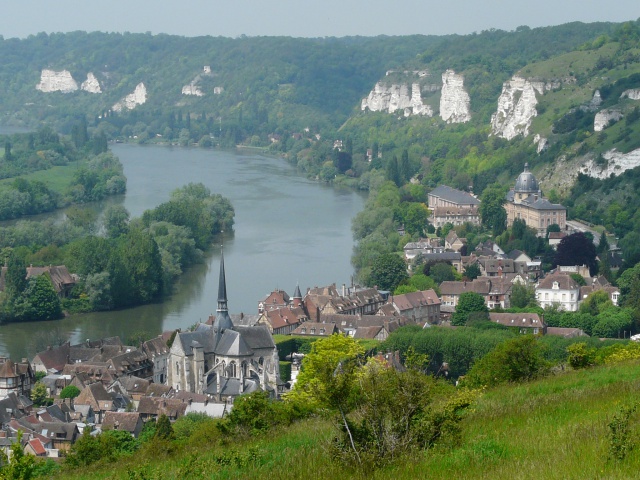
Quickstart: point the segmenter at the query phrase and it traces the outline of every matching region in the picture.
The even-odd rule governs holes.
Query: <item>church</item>
[[[217,401],[232,402],[237,396],[260,390],[267,391],[274,397],[278,397],[281,384],[279,373],[279,362],[278,353],[271,334],[265,325],[247,326],[234,325],[228,312],[224,257],[221,256],[216,317],[213,325],[199,324],[195,330],[177,333],[170,350],[167,368],[167,384],[175,390],[208,395]]]
[[[563,205],[550,203],[550,201],[543,197],[537,179],[529,170],[527,162],[523,171],[516,180],[515,187],[507,193],[506,198],[505,208],[507,212],[507,225],[511,226],[515,219],[519,219],[524,220],[527,226],[536,229],[538,236],[545,236],[547,231],[547,227],[553,224],[557,224],[562,231],[566,230],[566,209]]]

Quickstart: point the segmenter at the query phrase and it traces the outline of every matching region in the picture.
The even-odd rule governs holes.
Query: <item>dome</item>
[[[516,193],[534,193],[539,191],[539,185],[537,180],[533,174],[529,171],[528,167],[528,163],[526,163],[523,171],[518,177],[516,181],[514,189]]]

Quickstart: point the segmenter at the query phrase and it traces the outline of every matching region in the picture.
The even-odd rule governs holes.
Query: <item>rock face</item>
[[[59,71],[55,71],[47,69],[43,69],[41,73],[41,79],[39,84],[35,88],[40,91],[47,93],[58,91],[65,93],[69,93],[78,90],[78,85],[71,75],[69,71],[65,70]]]
[[[137,106],[145,103],[147,94],[145,85],[141,82],[135,88],[134,92],[126,96],[120,101],[113,105],[112,110],[116,112],[120,112],[125,109],[129,110],[133,109]]]
[[[510,140],[519,135],[528,136],[532,120],[537,114],[536,106],[537,104],[536,92],[543,94],[545,90],[555,88],[555,84],[549,82],[548,86],[541,82],[531,81],[515,75],[512,79],[504,83],[501,95],[498,100],[498,105],[497,110],[491,117],[492,134]]]
[[[542,137],[538,134],[534,135],[534,139],[533,143],[537,145],[537,153],[539,154],[543,151],[548,147],[548,140],[544,137]]]
[[[192,83],[192,84],[187,85],[183,86],[182,90],[182,94],[184,95],[199,96],[204,96],[204,94],[201,90],[200,87]]]
[[[595,115],[594,122],[594,132],[599,132],[603,130],[613,121],[615,122],[620,120],[623,116],[621,112],[616,110],[608,110],[606,109],[599,112]]]
[[[430,106],[423,104],[420,91],[420,85],[417,83],[413,83],[410,90],[408,84],[396,84],[386,85],[379,81],[366,98],[361,101],[361,108],[364,112],[367,108],[371,111],[386,111],[389,113],[394,113],[399,110],[403,111],[404,116],[415,115],[433,116],[433,112]]]
[[[640,100],[640,89],[631,89],[627,90],[622,93],[620,98],[628,98],[632,100]]]
[[[81,89],[90,93],[98,94],[102,93],[100,85],[97,79],[93,73],[90,71],[87,75],[87,79],[81,84]]]
[[[443,83],[440,102],[440,115],[442,119],[448,123],[463,123],[471,120],[470,107],[470,99],[468,94],[464,88],[464,76],[455,73],[453,70],[447,70],[442,75],[442,81]]]
[[[632,169],[640,165],[640,149],[634,150],[626,154],[621,153],[614,149],[605,152],[602,156],[606,162],[598,162],[593,159],[588,160],[580,169],[581,173],[595,178],[604,179],[608,178],[612,175],[617,176],[628,170]]]

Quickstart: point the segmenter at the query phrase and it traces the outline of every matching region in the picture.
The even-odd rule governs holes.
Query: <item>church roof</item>
[[[528,163],[526,163],[523,171],[518,177],[515,184],[515,192],[522,193],[537,192],[540,190],[538,182],[534,175],[529,171],[528,167]]]
[[[215,352],[217,355],[238,357],[245,356],[249,356],[253,354],[253,352],[244,339],[242,334],[233,330],[225,330],[215,348]]]
[[[453,188],[445,185],[441,185],[429,192],[429,196],[430,195],[438,197],[450,202],[461,205],[479,205],[480,201],[472,195],[466,192],[459,190]]]
[[[176,339],[179,339],[184,353],[188,356],[193,354],[193,343],[196,342],[202,346],[204,353],[213,353],[215,345],[214,342],[214,337],[211,333],[211,328],[206,329],[198,329],[192,332],[182,332],[177,334]]]
[[[265,325],[257,325],[249,327],[238,326],[234,329],[242,336],[248,347],[254,350],[267,348],[274,349],[275,345],[273,338],[267,326]]]

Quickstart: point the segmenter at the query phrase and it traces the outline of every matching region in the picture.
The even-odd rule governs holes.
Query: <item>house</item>
[[[287,293],[283,290],[278,289],[274,289],[273,291],[258,303],[258,312],[262,313],[267,310],[286,307],[291,303],[291,299]]]
[[[179,399],[165,398],[158,398],[145,396],[141,398],[137,411],[144,422],[151,419],[156,419],[161,415],[165,415],[172,421],[174,421],[185,414],[188,405],[189,404]]]
[[[140,413],[136,412],[106,412],[102,425],[102,430],[121,430],[130,433],[134,439],[138,437],[143,428],[144,424]]]
[[[145,395],[151,382],[149,380],[132,376],[124,376],[114,381],[112,385],[110,385],[108,391],[112,391],[117,387],[123,392],[132,400],[134,405],[137,405],[141,397]]]
[[[432,190],[428,195],[428,205],[432,212],[430,219],[431,223],[436,227],[441,227],[448,223],[455,225],[461,225],[468,222],[477,225],[481,224],[478,209],[480,202],[477,198],[470,194],[447,186],[441,185]]]
[[[81,406],[90,407],[92,409],[96,419],[96,423],[102,423],[106,412],[115,410],[113,398],[107,391],[103,384],[99,382],[87,386],[74,400],[74,405],[76,409]]]
[[[433,324],[437,324],[440,319],[440,309],[441,301],[433,289],[423,291],[413,292],[401,295],[389,296],[389,303],[398,315],[411,319],[414,322],[423,325],[426,323]]]
[[[543,308],[551,307],[556,304],[560,309],[567,311],[577,311],[580,301],[580,286],[568,274],[558,272],[548,275],[540,281],[536,287],[536,299],[539,305]]]
[[[321,315],[326,314],[367,315],[371,315],[375,314],[379,307],[385,303],[386,297],[374,288],[362,288],[353,286],[348,289],[343,285],[340,293],[334,284],[324,287],[309,289],[303,300],[303,304],[308,316],[311,321],[318,322]]]
[[[441,299],[441,311],[449,313],[455,311],[461,294],[467,292],[474,292],[482,295],[488,308],[491,309],[498,307],[505,308],[509,308],[511,291],[513,285],[509,278],[495,278],[479,277],[470,282],[445,281],[440,285]]]
[[[546,325],[541,317],[535,313],[489,313],[489,318],[491,322],[495,322],[510,328],[517,328],[522,335],[527,333],[544,335],[547,329]]]
[[[451,230],[445,238],[445,248],[452,251],[459,252],[464,248],[466,249],[467,242],[466,238],[460,238],[454,230]]]
[[[514,188],[507,193],[505,207],[507,214],[507,225],[511,226],[516,219],[523,220],[527,226],[536,229],[538,236],[544,237],[549,226],[555,224],[559,226],[561,230],[566,230],[566,208],[559,204],[554,204],[542,196],[538,181],[533,174],[529,171],[527,162],[523,171],[516,180]]]
[[[557,246],[566,235],[567,237],[567,233],[563,232],[549,232],[548,237],[548,244],[555,249]]]
[[[423,256],[425,263],[450,263],[454,267],[458,273],[462,273],[463,269],[462,262],[462,255],[458,252],[445,252],[447,251],[441,253],[425,254]]]
[[[0,357],[0,398],[4,398],[10,393],[14,393],[18,395],[30,396],[31,389],[35,382],[35,375],[28,361],[24,358],[22,362],[14,363],[11,359]]]
[[[66,298],[76,284],[77,278],[68,271],[67,267],[63,265],[57,266],[34,267],[32,264],[29,268],[27,266],[26,279],[39,276],[43,274],[47,274],[58,296],[62,298]]]
[[[247,326],[234,324],[228,312],[226,282],[223,256],[221,256],[218,292],[218,303],[214,325],[199,324],[194,331],[177,333],[170,351],[167,374],[167,383],[177,391],[185,391],[202,394],[208,394],[220,401],[226,400],[232,402],[234,398],[242,394],[258,390],[266,391],[277,398],[281,387],[278,352],[269,329],[264,325]]]
[[[308,336],[312,336],[327,337],[339,332],[338,326],[334,323],[314,322],[310,321],[302,324],[293,331],[291,335]]]
[[[309,320],[308,316],[302,307],[293,307],[288,306],[277,308],[264,310],[259,316],[257,323],[259,325],[264,325],[268,328],[272,335],[280,334],[287,335],[297,328],[300,324]]]
[[[620,295],[620,288],[609,285],[604,285],[592,284],[594,285],[580,286],[580,299],[583,300],[587,298],[591,294],[597,291],[605,291],[608,295],[610,300],[612,301],[613,305],[618,306]]]
[[[415,259],[420,255],[435,253],[440,253],[444,252],[445,248],[441,243],[441,238],[420,238],[417,242],[409,242],[403,247],[404,253],[405,261],[410,262]]]
[[[152,372],[152,382],[162,384],[166,381],[167,367],[167,363],[169,356],[170,349],[161,334],[157,337],[149,340],[142,344],[142,350],[146,355],[148,360],[153,363]]]
[[[513,260],[509,259],[480,257],[478,260],[478,264],[480,267],[481,275],[485,277],[501,277],[505,274],[511,274],[516,273],[515,264]]]

